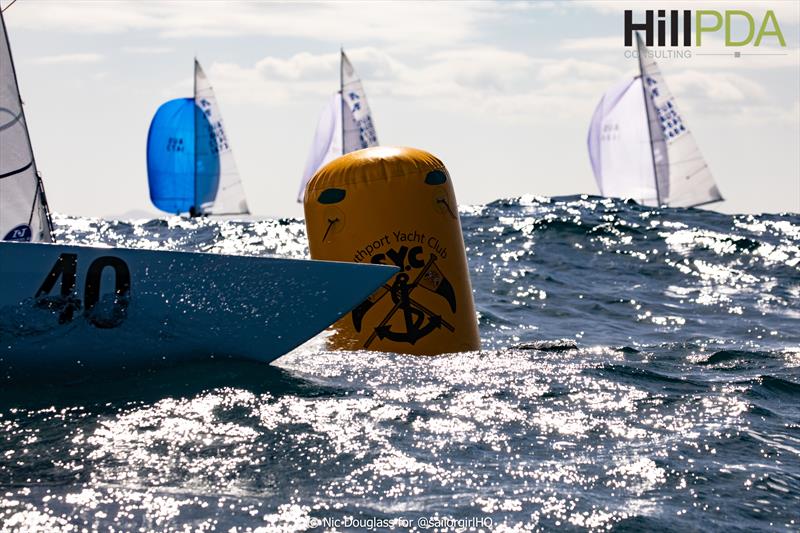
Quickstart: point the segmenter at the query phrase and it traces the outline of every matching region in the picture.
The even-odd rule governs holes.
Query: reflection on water
[[[493,516],[493,529],[515,531],[546,529],[800,529],[800,486],[800,286],[800,221],[797,216],[730,216],[695,210],[655,210],[612,200],[572,196],[501,201],[461,211],[484,344],[484,351],[423,358],[365,352],[328,352],[319,338],[269,366],[240,362],[208,362],[127,376],[28,390],[22,387],[0,391],[0,530],[40,530],[248,531],[304,531],[312,518],[352,516],[390,518]],[[58,217],[60,240],[231,253],[306,256],[301,221],[233,222],[177,219],[124,223]]]

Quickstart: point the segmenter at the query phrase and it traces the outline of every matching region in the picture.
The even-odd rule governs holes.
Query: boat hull
[[[0,371],[5,379],[25,375],[80,375],[90,370],[155,366],[189,360],[216,358],[241,358],[269,362],[308,340],[356,306],[396,272],[394,268],[331,262],[164,251],[22,243],[0,242]]]

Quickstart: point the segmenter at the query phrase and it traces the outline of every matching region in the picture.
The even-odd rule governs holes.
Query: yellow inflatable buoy
[[[395,265],[401,269],[395,277],[350,313],[336,323],[329,344],[336,349],[362,349],[428,355],[480,349],[480,342],[465,250],[453,187],[447,170],[441,161],[427,152],[411,148],[375,147],[350,153],[334,160],[319,170],[306,187],[304,206],[310,252],[312,259]]]

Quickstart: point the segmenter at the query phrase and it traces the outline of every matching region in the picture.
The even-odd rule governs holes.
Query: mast
[[[198,206],[197,183],[197,154],[198,150],[197,127],[197,72],[198,62],[195,55],[194,61],[193,82],[192,117],[193,115],[193,176],[194,188],[193,212],[189,215],[193,217],[199,215]]]
[[[340,112],[341,134],[341,151],[343,156],[346,152],[345,151],[345,117],[344,108],[345,104],[343,86],[343,76],[344,54],[343,47],[340,47],[340,88],[339,92],[340,96]]]
[[[48,232],[48,237],[50,242],[56,242],[53,233],[53,226],[51,217],[41,176],[36,165],[27,120],[25,116],[24,105],[22,100],[9,39],[2,12],[9,8],[15,2],[13,2],[0,12],[0,23],[3,27],[3,33],[5,38],[8,51],[11,68],[19,101],[20,112],[24,125],[24,129],[30,151],[31,161],[37,181],[37,189],[28,223],[31,224],[34,214],[37,200],[39,201],[44,211]]]
[[[647,129],[650,146],[650,150],[657,201],[658,207],[661,207],[662,203],[658,182],[658,175],[654,152],[651,125],[651,119],[648,103],[648,96],[647,92],[645,74],[643,66],[643,60],[642,56],[643,52],[642,40],[638,32],[636,34],[637,38],[638,60],[640,72],[640,77],[642,85],[643,94],[645,109],[647,120]]]

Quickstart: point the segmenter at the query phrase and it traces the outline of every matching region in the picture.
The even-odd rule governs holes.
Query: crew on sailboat
[[[316,172],[320,168],[335,158],[353,151],[375,146],[379,143],[364,89],[348,58],[342,49],[340,65],[340,90],[334,94],[320,116],[311,148],[306,163],[298,194],[297,201],[302,203],[306,185]]]
[[[637,33],[639,75],[626,79],[608,91],[599,102],[592,118],[588,136],[589,155],[596,180],[603,196],[631,198],[644,205],[653,206],[693,207],[723,200],[709,169],[655,61]]]
[[[188,213],[193,217],[207,215],[249,214],[243,188],[213,90],[199,63],[195,59],[194,86],[194,98],[180,98],[171,100],[160,106],[151,123],[148,136],[147,163],[151,202],[162,211],[174,214]]]

